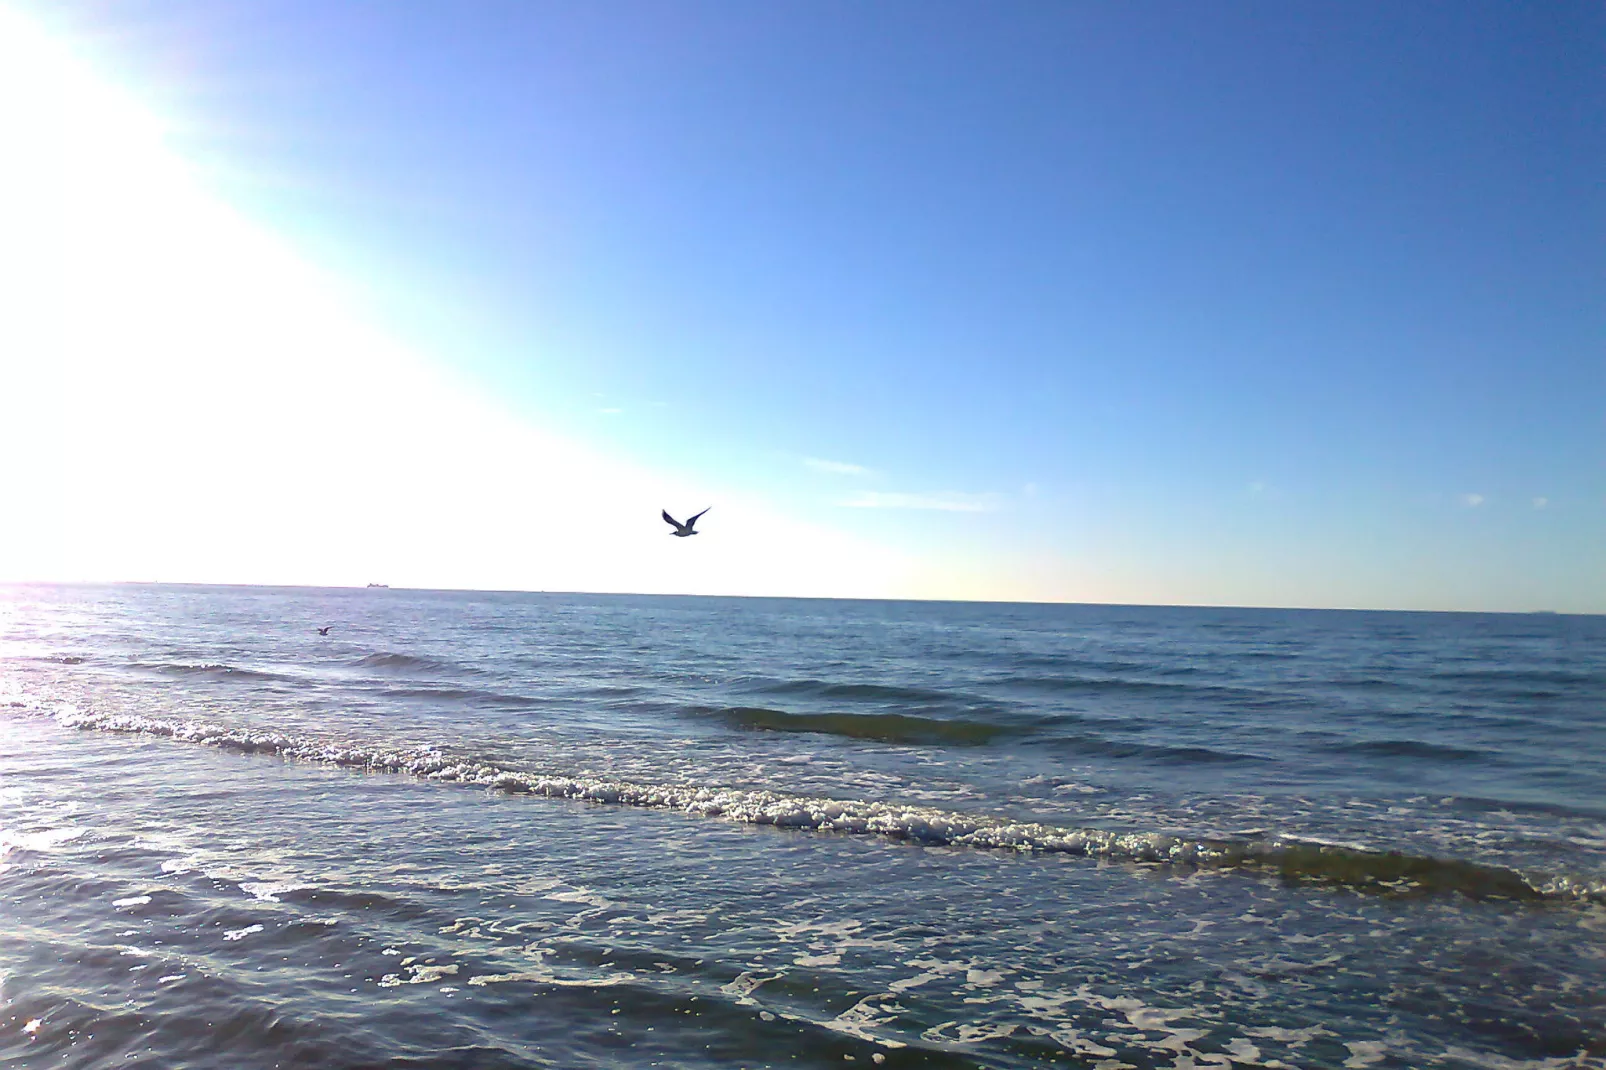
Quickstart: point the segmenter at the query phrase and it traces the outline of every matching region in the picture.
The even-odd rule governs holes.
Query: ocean
[[[54,1068],[684,1067],[1517,1068],[1606,1067],[1606,617],[121,585],[0,587],[0,1066]]]

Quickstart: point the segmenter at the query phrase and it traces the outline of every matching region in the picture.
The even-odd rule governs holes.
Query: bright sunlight
[[[0,12],[0,304],[0,471],[6,491],[0,534],[0,579],[196,581],[604,590],[798,594],[899,593],[907,565],[892,553],[768,512],[721,491],[622,464],[536,430],[341,308],[340,285],[206,192],[189,167],[164,147],[162,123],[20,18]],[[716,504],[705,525],[730,535],[719,540],[671,540],[657,514],[663,506],[688,512]]]

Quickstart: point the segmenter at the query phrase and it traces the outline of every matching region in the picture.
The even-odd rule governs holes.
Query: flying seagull
[[[706,507],[704,510],[692,516],[683,524],[672,517],[665,509],[662,513],[662,518],[676,529],[671,534],[677,537],[685,537],[700,534],[694,530],[694,525],[698,518],[710,510]]]
[[[321,636],[328,636],[332,626],[324,626],[316,629]]]

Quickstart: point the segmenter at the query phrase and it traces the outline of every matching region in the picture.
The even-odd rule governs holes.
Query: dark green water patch
[[[1021,729],[1013,726],[956,719],[932,718],[893,713],[879,714],[830,713],[818,714],[797,714],[759,707],[735,707],[710,711],[702,710],[738,729],[825,734],[884,742],[910,744],[985,745],[1001,737],[1020,733]]]

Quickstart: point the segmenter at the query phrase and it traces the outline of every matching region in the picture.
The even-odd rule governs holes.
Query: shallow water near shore
[[[38,1067],[1037,1066],[1606,1067],[1606,643],[1606,618],[149,586],[0,588],[0,1061]]]

